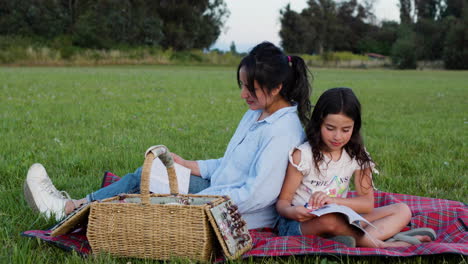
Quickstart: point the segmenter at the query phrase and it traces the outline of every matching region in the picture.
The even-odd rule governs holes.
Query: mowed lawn
[[[142,165],[146,148],[158,144],[164,144],[172,151],[188,159],[205,159],[221,157],[240,119],[247,108],[237,87],[235,67],[137,66],[118,66],[113,67],[77,67],[0,68],[0,217],[1,227],[0,263],[76,263],[141,262],[137,260],[116,259],[105,256],[84,259],[33,239],[24,238],[19,235],[24,230],[49,228],[55,221],[46,221],[30,210],[23,197],[22,186],[29,166],[36,162],[43,163],[57,188],[68,192],[72,198],[80,198],[99,187],[105,170],[122,176]],[[375,185],[380,190],[468,202],[467,182],[468,72],[442,71],[347,70],[339,69],[311,69],[313,76],[313,103],[326,88],[344,86],[353,88],[363,105],[363,133],[367,149],[377,164],[380,174],[375,176]],[[350,258],[351,263],[364,263],[376,261],[371,258]],[[276,258],[262,261],[299,262],[294,258]],[[313,263],[328,260],[320,257],[307,257],[307,261]],[[415,258],[414,263],[434,261],[429,257]],[[408,259],[385,258],[387,262],[400,262]],[[332,257],[327,261],[335,263],[337,259]],[[466,263],[466,258],[455,259]]]

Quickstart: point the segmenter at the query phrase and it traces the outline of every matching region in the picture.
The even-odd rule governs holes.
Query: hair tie
[[[288,63],[291,68],[292,66],[292,61],[291,56],[287,56],[288,60]]]

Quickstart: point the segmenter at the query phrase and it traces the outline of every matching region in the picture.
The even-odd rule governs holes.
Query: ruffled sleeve
[[[308,142],[307,142],[297,147],[295,147],[289,151],[289,160],[290,164],[298,169],[304,176],[309,174],[309,173],[311,169],[312,159],[312,155],[311,148]],[[293,158],[292,156],[294,152],[296,149],[301,151],[301,159],[299,164],[297,165],[293,162]]]

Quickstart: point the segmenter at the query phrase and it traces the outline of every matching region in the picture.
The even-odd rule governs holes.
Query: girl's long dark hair
[[[319,171],[320,162],[322,162],[324,157],[322,151],[325,147],[325,143],[322,141],[321,132],[321,127],[323,122],[327,115],[332,114],[343,114],[352,119],[354,123],[352,134],[350,140],[344,147],[345,150],[351,158],[355,158],[362,170],[371,166],[372,160],[366,151],[364,145],[360,132],[361,124],[361,104],[353,92],[350,88],[333,88],[324,92],[319,98],[314,108],[309,124],[306,128],[306,134],[312,149],[313,159],[317,171]]]
[[[308,124],[310,118],[311,106],[310,98],[312,90],[308,77],[310,73],[303,59],[297,56],[288,56],[283,53],[280,48],[269,42],[262,42],[253,48],[246,57],[241,60],[237,70],[237,78],[239,86],[241,86],[239,71],[243,66],[247,74],[248,88],[251,94],[255,97],[254,79],[264,89],[269,93],[275,88],[282,84],[280,95],[288,101],[297,103],[298,107],[298,115],[304,127]]]

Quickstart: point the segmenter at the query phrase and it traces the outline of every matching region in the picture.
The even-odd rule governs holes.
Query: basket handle
[[[142,201],[142,204],[149,204],[150,193],[149,189],[149,185],[150,175],[152,164],[155,158],[159,157],[162,162],[166,167],[169,180],[170,193],[173,195],[178,195],[178,186],[177,177],[175,172],[174,163],[173,159],[167,147],[163,145],[151,146],[146,152],[145,157],[141,178],[140,189]]]

